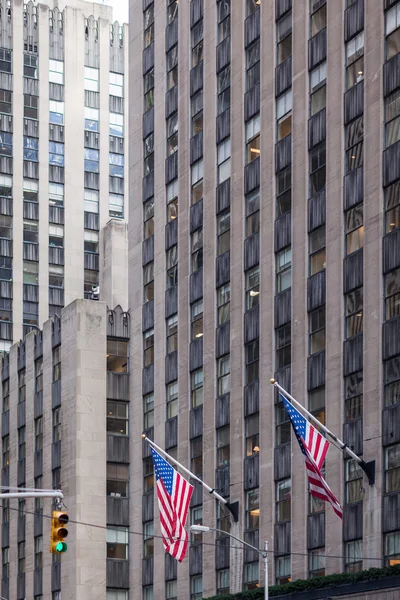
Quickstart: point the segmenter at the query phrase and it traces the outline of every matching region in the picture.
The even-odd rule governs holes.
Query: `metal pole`
[[[161,448],[157,445],[144,434],[143,433],[142,439],[146,441],[153,447],[161,454],[167,458],[191,478],[195,480],[199,483],[217,500],[225,505],[228,504],[228,501],[218,494],[214,489],[209,486],[180,463]]]
[[[20,493],[16,492],[6,493],[0,493],[0,499],[21,498],[56,498],[63,499],[63,493],[60,491],[55,491],[51,492],[28,492]]]
[[[265,573],[264,572],[265,577],[264,590],[264,600],[268,600],[269,596],[268,583],[268,541],[265,541],[264,565],[264,569]]]
[[[340,449],[345,451],[355,460],[359,463],[365,462],[351,450],[351,449],[326,427],[303,406],[298,402],[272,378],[269,382],[276,387],[294,404],[306,413],[306,415],[326,433],[338,444],[340,445]]]

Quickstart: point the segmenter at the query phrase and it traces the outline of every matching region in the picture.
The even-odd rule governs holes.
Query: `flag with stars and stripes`
[[[323,476],[321,470],[329,448],[329,443],[309,422],[287,399],[286,397],[280,394],[282,400],[287,411],[301,450],[305,457],[306,470],[310,487],[310,494],[330,503],[335,513],[342,519],[343,513],[342,508],[339,502],[330,489]]]
[[[181,562],[185,556],[188,545],[188,534],[185,528],[191,498],[193,491],[193,486],[186,480],[152,447],[151,448],[156,479],[156,485],[160,517],[161,532],[165,550],[175,558]]]

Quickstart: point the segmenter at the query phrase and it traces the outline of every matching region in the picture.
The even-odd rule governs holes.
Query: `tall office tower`
[[[8,351],[13,340],[18,340],[77,297],[92,297],[98,290],[104,258],[103,229],[110,218],[124,219],[128,188],[124,170],[125,144],[124,115],[127,111],[127,27],[112,22],[112,8],[99,4],[75,0],[69,2],[53,0],[38,4],[21,0],[0,0],[0,306],[0,351]]]
[[[400,2],[393,0],[306,1],[276,0],[130,0],[131,19],[130,154],[131,197],[129,235],[130,302],[132,323],[131,356],[132,438],[142,459],[131,466],[137,484],[131,504],[137,506],[135,528],[141,528],[146,540],[132,539],[135,569],[142,572],[142,590],[135,588],[132,598],[198,599],[236,587],[239,568],[224,534],[195,536],[187,560],[177,567],[153,537],[159,530],[148,447],[139,447],[142,428],[159,444],[232,501],[240,501],[239,521],[234,529],[242,538],[262,549],[264,540],[270,541],[270,581],[278,583],[319,574],[354,570],[399,560],[400,440],[399,420],[400,398]],[[365,460],[376,460],[376,483],[371,487],[357,463],[332,447],[325,464],[326,479],[345,507],[343,526],[330,508],[309,497],[303,460],[279,397],[269,383],[271,375]],[[230,516],[208,495],[195,488],[189,521],[225,530]],[[258,555],[247,549],[243,555],[243,588],[253,588],[264,580]]]

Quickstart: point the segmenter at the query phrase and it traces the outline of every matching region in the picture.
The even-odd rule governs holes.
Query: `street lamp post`
[[[269,596],[268,591],[268,543],[266,540],[264,551],[260,550],[254,546],[239,538],[228,532],[215,528],[205,526],[201,525],[191,525],[190,530],[194,533],[199,533],[208,532],[212,531],[222,533],[228,536],[242,544],[249,547],[254,550],[263,557],[264,561],[264,600],[268,600]]]

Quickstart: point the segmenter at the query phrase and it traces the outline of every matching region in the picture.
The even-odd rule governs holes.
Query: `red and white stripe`
[[[305,459],[307,474],[310,487],[310,493],[314,496],[319,498],[324,501],[329,502],[337,516],[342,519],[343,517],[343,510],[339,502],[330,489],[315,461],[313,459],[307,447],[305,447],[306,454]]]
[[[172,498],[168,493],[161,478],[157,482],[157,492],[160,516],[161,530],[165,550],[180,562],[182,561],[186,553],[188,544],[188,534],[185,528],[191,498],[193,491],[193,486],[188,483],[179,473],[175,472],[172,493]]]
[[[329,442],[309,423],[307,423],[306,430],[307,434],[305,443],[303,440],[304,446],[309,452],[319,470],[321,469],[327,454],[329,447]]]

